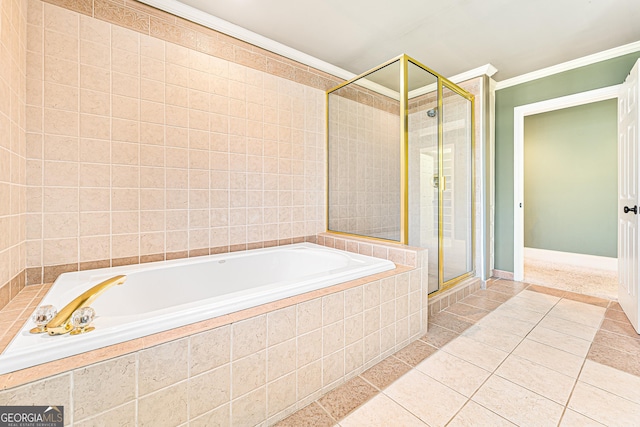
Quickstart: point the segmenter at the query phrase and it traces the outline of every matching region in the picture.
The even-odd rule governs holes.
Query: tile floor
[[[640,337],[632,328],[617,302],[540,286],[496,279],[488,282],[486,290],[480,290],[442,312],[430,318],[429,331],[425,336],[279,423],[278,427],[335,426],[349,427],[368,426],[640,426]]]

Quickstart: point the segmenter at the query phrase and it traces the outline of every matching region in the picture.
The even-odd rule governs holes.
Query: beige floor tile
[[[621,397],[578,380],[569,402],[568,407],[575,411],[606,425],[617,426],[637,426],[640,419],[640,405],[634,403]]]
[[[434,324],[429,323],[428,327],[428,331],[420,340],[426,343],[438,348],[442,347],[452,340],[456,338],[460,334]]]
[[[555,305],[561,298],[559,296],[555,296],[551,294],[543,293],[534,291],[532,290],[526,289],[517,295],[518,298],[525,298],[531,301],[538,303],[545,303],[551,306]]]
[[[628,353],[603,345],[593,343],[587,356],[587,359],[629,373],[633,375],[640,376],[640,359],[635,357],[630,357]]]
[[[553,296],[556,296],[560,298],[567,293],[566,292],[566,291],[559,289],[551,287],[545,286],[540,285],[530,284],[527,288],[526,290],[534,292],[541,293]]]
[[[381,390],[396,380],[410,370],[410,366],[393,356],[389,356],[360,375],[376,387]]]
[[[597,422],[581,414],[576,412],[569,409],[566,409],[562,419],[560,423],[560,427],[603,427],[603,424]]]
[[[532,340],[526,339],[513,351],[513,354],[571,377],[576,379],[583,364],[584,358],[566,352],[547,345]]]
[[[441,351],[431,356],[416,367],[416,369],[426,374],[465,396],[470,397],[482,384],[491,374],[491,373],[470,363],[450,354]]]
[[[492,328],[484,327],[480,325],[474,325],[465,331],[462,335],[495,348],[499,349],[506,352],[510,352],[521,342],[523,338],[519,336],[506,332]]]
[[[629,321],[627,316],[626,315],[623,310],[618,310],[612,307],[613,308],[608,308],[605,312],[605,318],[621,322],[627,322]]]
[[[470,400],[446,427],[475,427],[480,426],[503,427],[511,427],[516,425],[478,404]]]
[[[640,339],[622,335],[603,330],[599,330],[594,339],[593,343],[607,346],[633,355],[636,359],[640,357]]]
[[[526,336],[535,326],[536,324],[531,322],[527,322],[522,320],[516,319],[493,312],[477,323],[477,325],[491,329],[499,330],[505,332],[522,337]]]
[[[586,383],[622,397],[640,405],[640,377],[616,369],[587,359],[580,375],[579,380]]]
[[[579,338],[591,341],[593,340],[597,331],[597,327],[592,327],[560,318],[550,316],[546,316],[538,325],[540,326]]]
[[[481,290],[477,292],[478,294],[486,297],[489,299],[502,303],[509,300],[512,296],[507,294],[491,290],[492,289],[488,289],[484,290]]]
[[[360,377],[355,377],[345,383],[339,387],[331,391],[318,400],[319,404],[328,412],[330,416],[337,420],[339,420],[377,394],[378,390],[370,384]]]
[[[444,311],[429,317],[429,325],[434,324],[452,331],[454,332],[461,333],[468,328],[473,325],[473,322],[463,319],[463,318],[445,311]]]
[[[460,316],[473,322],[478,321],[489,313],[489,311],[476,306],[468,305],[460,302],[452,305],[447,308],[446,312],[454,314]]]
[[[587,354],[591,345],[591,341],[586,340],[568,335],[557,331],[540,326],[537,326],[527,337],[527,338],[556,348],[581,357],[586,357]]]
[[[413,367],[415,366],[434,353],[438,350],[437,348],[418,340],[410,344],[401,350],[396,352],[394,356],[410,366]]]
[[[533,292],[525,290],[504,304],[505,306],[509,307],[520,308],[539,313],[545,314],[551,310],[556,305],[559,300],[559,298],[543,294]]]
[[[602,329],[611,332],[632,337],[633,338],[638,338],[639,336],[629,321],[617,321],[612,319],[606,318],[606,314],[600,329]]]
[[[497,314],[531,323],[537,323],[543,318],[545,314],[523,308],[523,304],[518,302],[512,303],[515,297],[509,301],[504,304],[493,312]]]
[[[464,336],[460,336],[441,349],[446,352],[476,365],[486,370],[493,372],[506,357],[508,353],[471,339]]]
[[[480,293],[477,292],[463,299],[461,302],[465,304],[470,305],[484,309],[490,311],[495,309],[500,306],[503,302],[496,301]]]
[[[457,413],[467,400],[465,397],[424,374],[414,369],[403,376],[385,390],[385,394],[431,426],[443,426]]]
[[[585,293],[578,293],[569,291],[564,294],[563,298],[585,303],[602,307],[607,308],[611,302],[611,299],[607,298],[602,298],[584,294]]]
[[[511,355],[504,361],[496,371],[495,374],[525,388],[563,405],[568,401],[571,391],[575,383],[575,379],[543,366],[521,358]]]
[[[511,382],[497,376],[493,374],[474,396],[472,400],[512,422],[520,426],[533,426],[537,427],[552,426],[557,426],[563,411],[563,406]]]
[[[393,420],[393,426],[402,427],[420,427],[427,426],[426,424],[397,403],[384,394],[380,394],[339,422],[341,427],[360,427],[364,426],[371,427],[386,427],[390,425],[390,420]]]
[[[276,424],[276,427],[330,427],[336,423],[323,408],[317,403],[315,402],[298,411]]]
[[[605,308],[571,300],[563,299],[549,312],[549,317],[555,317],[567,320],[595,328],[598,328],[604,316],[606,310]]]
[[[488,282],[487,286],[490,290],[502,293],[513,296],[518,294],[523,290],[527,288],[527,284],[504,279],[501,279],[490,284]]]

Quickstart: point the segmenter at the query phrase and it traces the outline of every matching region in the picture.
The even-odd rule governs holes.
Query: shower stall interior
[[[326,92],[327,94],[327,117],[328,181],[327,225],[328,231],[391,241],[429,249],[429,293],[441,291],[474,274],[473,238],[474,234],[473,95],[406,55],[402,55]]]

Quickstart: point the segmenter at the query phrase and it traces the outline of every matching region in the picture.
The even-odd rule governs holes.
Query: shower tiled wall
[[[233,61],[213,48],[223,46],[212,42],[203,48],[202,35],[216,33],[186,22],[178,33],[171,16],[134,2],[126,2],[138,16],[145,15],[150,27],[138,27],[125,19],[132,14],[116,14],[121,5],[105,11],[110,2],[94,2],[93,16],[35,0],[29,0],[27,68],[27,169],[26,262],[28,283],[51,282],[60,272],[249,248],[303,239],[324,230],[324,92],[320,87],[337,83],[303,69],[260,49],[242,52],[231,44]],[[199,42],[190,47],[191,32]]]
[[[329,155],[330,181],[329,210],[329,229],[361,235],[400,240],[400,148],[399,139],[400,131],[399,108],[398,102],[379,94],[371,93],[369,102],[364,98],[355,100],[342,93],[343,88],[331,95],[329,101],[330,128]]]
[[[25,0],[0,0],[0,309],[24,287],[25,243],[25,122],[24,108],[26,93],[26,64],[25,55],[27,42],[26,31],[27,9]]]

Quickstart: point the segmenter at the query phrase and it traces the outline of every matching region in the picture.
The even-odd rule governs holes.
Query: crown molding
[[[293,60],[343,79],[348,80],[357,75],[326,62],[256,33],[175,0],[137,0],[143,3],[220,32]]]
[[[496,83],[495,91],[549,76],[566,71],[593,64],[599,62],[635,52],[640,51],[640,41],[635,42],[576,59],[511,78]]]
[[[347,80],[354,78],[355,74],[273,40],[234,24],[175,0],[138,0],[140,2],[204,26],[290,59],[340,78]],[[496,68],[490,64],[486,65],[464,72],[449,78],[454,84],[483,75],[491,76],[497,72]],[[373,90],[391,96],[391,92],[372,82],[368,82],[367,86]]]
[[[478,77],[486,75],[491,78],[498,70],[491,64],[485,64],[483,66],[461,73],[447,79],[456,84]],[[437,89],[437,84],[435,83],[413,90],[409,92],[409,99],[433,92]]]
[[[486,75],[486,76],[491,77],[499,70],[491,64],[487,62],[487,64],[465,72],[456,75],[447,79],[457,84],[465,81],[470,79]]]

